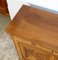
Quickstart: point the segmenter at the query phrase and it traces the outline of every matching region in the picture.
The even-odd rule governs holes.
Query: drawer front
[[[16,40],[21,43],[22,43],[27,46],[30,45],[28,46],[32,46],[32,48],[39,49],[39,48],[47,52],[53,53],[53,54],[58,56],[58,48],[52,45],[46,44],[48,43],[43,43],[42,41],[42,44],[39,40],[39,44],[36,40],[34,41],[35,40],[31,41],[33,40],[28,40],[15,36],[13,36],[15,40]]]
[[[39,48],[39,50],[34,49],[31,47],[25,46],[25,45],[21,43],[21,49],[22,55],[25,59],[30,60],[58,60],[58,56],[55,55],[51,53],[47,52],[44,51]]]
[[[49,54],[46,54],[38,51],[38,52],[35,50],[31,49],[27,47],[23,47],[23,50],[24,48],[26,58],[30,60],[49,60],[50,56]]]
[[[19,43],[17,44],[21,47],[18,48],[21,48],[22,55],[24,59],[31,60],[58,60],[58,56],[57,56],[53,54],[54,52],[52,50],[41,47],[34,43],[29,42],[24,40],[24,39],[19,38],[19,39],[16,37],[13,38]]]

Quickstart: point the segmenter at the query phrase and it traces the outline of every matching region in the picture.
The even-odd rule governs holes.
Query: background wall
[[[57,9],[58,5],[58,0],[7,0],[9,10],[11,18],[12,20],[13,18],[16,14],[23,4],[27,4],[27,5],[31,4],[42,7],[48,9],[55,11],[56,11],[57,15],[58,13],[58,7]]]

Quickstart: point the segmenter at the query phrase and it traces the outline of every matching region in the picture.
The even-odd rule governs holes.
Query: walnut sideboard
[[[23,5],[22,7],[18,12],[14,18],[9,24],[9,25],[6,30],[6,32],[8,32],[12,38],[14,42],[15,46],[17,50],[18,54],[19,55],[21,60],[58,60],[58,15],[50,12],[39,9],[36,9],[29,6]]]

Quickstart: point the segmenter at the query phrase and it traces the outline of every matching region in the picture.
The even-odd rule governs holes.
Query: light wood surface
[[[40,10],[32,8],[31,7],[23,6],[21,9],[14,18],[13,21],[11,21],[9,26],[8,27],[7,31],[11,34],[13,34],[23,38],[30,39],[34,41],[38,41],[36,42],[40,41],[43,41],[47,43],[49,43],[53,45],[58,47],[58,15],[57,14],[53,14],[45,11],[43,11],[39,9]]]

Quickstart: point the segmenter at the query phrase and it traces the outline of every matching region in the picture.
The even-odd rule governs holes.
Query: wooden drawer
[[[22,44],[21,43],[21,48],[22,54],[25,59],[32,60],[49,60],[50,58],[50,54],[46,52],[42,51],[40,50],[42,49],[37,50],[30,48],[32,47],[27,47]]]
[[[21,48],[22,54],[24,58],[27,58],[27,60],[58,60],[58,56],[55,55],[51,52],[52,53],[48,52],[47,52],[39,48],[38,50],[36,49],[32,49],[32,47],[28,47],[23,45],[25,44],[21,44]]]
[[[15,36],[13,36],[13,39],[15,42],[16,47],[19,55],[21,59],[28,60],[57,60],[58,59],[58,55],[57,57],[55,53],[55,56],[50,48],[50,50],[40,46],[41,47],[36,47],[36,45],[34,44],[30,44],[29,42],[25,41],[21,38],[19,38]],[[23,41],[24,41],[24,42],[23,43]]]

